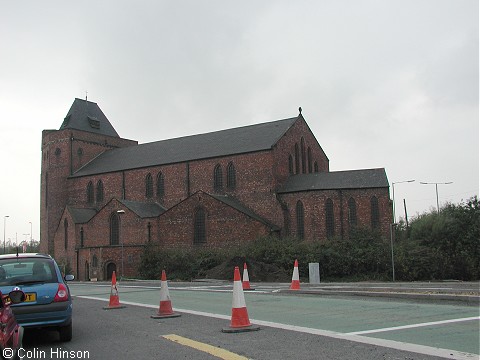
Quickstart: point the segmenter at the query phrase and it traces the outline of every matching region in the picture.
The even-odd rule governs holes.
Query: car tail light
[[[58,287],[58,289],[54,299],[54,302],[60,302],[67,301],[68,299],[68,291],[65,285],[61,283],[60,283]]]

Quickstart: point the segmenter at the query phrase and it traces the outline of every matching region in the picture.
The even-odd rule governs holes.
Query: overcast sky
[[[404,217],[403,202],[405,198],[409,217],[436,208],[435,185],[422,185],[418,182],[454,182],[438,186],[440,204],[468,199],[479,192],[479,0],[403,0],[229,1],[225,0],[153,1],[14,1],[0,0],[0,72],[1,160],[0,217],[7,215],[6,238],[21,241],[30,237],[30,221],[34,239],[39,239],[41,132],[45,129],[58,129],[76,97],[96,102],[121,136],[142,143],[293,117],[301,105],[305,119],[330,160],[330,171],[384,167],[390,183],[416,179],[414,183],[395,184],[395,197],[398,216]]]

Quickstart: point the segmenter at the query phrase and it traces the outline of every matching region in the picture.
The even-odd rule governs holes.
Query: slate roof
[[[368,169],[328,172],[323,172],[308,174],[302,174],[291,176],[279,190],[278,193],[287,193],[303,191],[326,190],[352,189],[371,188],[380,188],[389,187],[389,184],[384,167],[383,168]]]
[[[76,98],[73,103],[62,124],[59,130],[68,129],[75,129],[100,134],[115,137],[120,137],[102,111],[96,103]]]
[[[125,200],[117,200],[137,215],[142,218],[151,218],[156,217],[166,211],[164,207],[157,203],[149,203],[133,201]]]
[[[106,151],[78,170],[72,177],[77,177],[146,167],[176,163],[208,158],[253,152],[271,149],[299,117],[298,117],[236,128],[160,141]]]
[[[92,219],[96,214],[98,212],[94,209],[90,208],[76,208],[68,206],[67,205],[68,210],[70,213],[72,217],[75,224],[82,224],[86,223]]]
[[[246,206],[237,199],[230,196],[223,195],[209,194],[210,196],[239,211],[256,220],[269,227],[275,231],[279,231],[280,228],[266,219],[261,216],[257,214],[251,209]]]

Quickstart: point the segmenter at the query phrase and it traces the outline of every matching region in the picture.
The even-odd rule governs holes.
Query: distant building
[[[59,130],[43,130],[42,137],[41,213],[41,251],[49,253],[72,270],[80,280],[110,278],[113,270],[126,276],[135,276],[145,244],[152,242],[164,247],[201,248],[227,247],[270,235],[324,242],[333,237],[347,239],[354,226],[378,229],[384,236],[388,236],[392,213],[388,182],[384,168],[329,172],[329,160],[300,112],[296,117],[254,125],[142,144],[120,137],[96,103],[76,98]]]

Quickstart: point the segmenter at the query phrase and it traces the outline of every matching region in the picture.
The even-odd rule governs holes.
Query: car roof
[[[49,259],[53,259],[50,255],[46,254],[38,253],[19,253],[17,254],[13,253],[11,254],[6,254],[0,255],[0,260],[2,259],[6,259],[23,258],[21,259],[30,258],[38,258]]]

